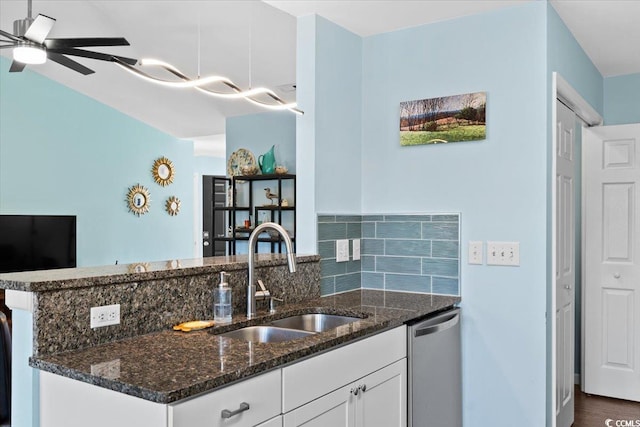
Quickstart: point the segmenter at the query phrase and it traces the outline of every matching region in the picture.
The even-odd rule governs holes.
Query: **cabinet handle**
[[[356,396],[357,396],[359,392],[359,388],[352,388],[350,391],[350,393]]]
[[[221,418],[226,419],[226,418],[230,418],[245,411],[250,409],[250,405],[246,402],[242,402],[237,410],[231,411],[227,409],[225,409],[221,411]]]
[[[365,392],[367,387],[366,388],[366,384],[364,384],[359,387],[359,388],[363,393]]]

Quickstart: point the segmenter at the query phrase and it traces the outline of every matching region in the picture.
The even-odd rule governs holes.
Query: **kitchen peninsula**
[[[111,406],[121,398],[129,405],[151,406],[164,415],[169,425],[179,425],[181,407],[200,398],[267,378],[285,390],[267,392],[285,396],[271,415],[286,418],[286,396],[287,370],[346,349],[352,354],[364,351],[359,364],[336,380],[336,387],[405,357],[404,322],[451,307],[459,301],[458,297],[365,290],[359,290],[320,298],[319,283],[319,256],[297,256],[298,272],[288,273],[285,256],[266,254],[258,256],[257,273],[275,297],[284,299],[273,314],[269,314],[267,303],[259,307],[258,316],[248,320],[245,315],[247,258],[242,256],[210,258],[88,268],[4,274],[0,276],[0,286],[7,289],[7,300],[14,310],[30,311],[32,315],[33,346],[29,361],[41,383],[41,390],[35,387],[29,391],[39,396],[39,426],[54,425],[48,414],[59,416],[66,403],[63,394],[72,395],[75,389],[84,400],[75,406],[83,406],[85,412],[106,401],[109,411],[95,415],[94,426],[119,420],[119,426],[130,422],[117,417],[121,409]],[[306,313],[323,313],[358,317],[353,323],[298,339],[279,343],[258,343],[221,337],[222,333],[247,326],[260,325],[286,317]],[[183,321],[212,318],[212,290],[217,284],[217,272],[227,270],[233,291],[234,317],[232,324],[187,333],[172,331],[170,327]],[[120,303],[121,323],[117,325],[93,329],[89,328],[90,307]],[[375,353],[383,354],[380,366],[367,366],[363,359],[376,360]],[[71,393],[46,394],[61,387],[71,387]],[[23,390],[18,389],[16,398],[29,398]],[[305,402],[290,403],[291,411]],[[24,322],[24,317],[17,316],[17,323]],[[17,330],[30,326],[16,324]],[[297,386],[289,384],[289,393]],[[240,416],[250,419],[248,413]]]

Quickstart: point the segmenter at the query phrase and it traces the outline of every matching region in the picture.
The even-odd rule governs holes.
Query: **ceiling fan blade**
[[[92,74],[94,71],[75,61],[59,53],[48,51],[47,54],[48,58],[55,62],[59,63],[59,64],[67,67],[84,75]]]
[[[22,72],[26,66],[27,64],[20,62],[16,61],[12,61],[9,71],[10,72]]]
[[[0,35],[3,36],[8,39],[14,41],[21,41],[21,39],[19,37],[15,36],[12,34],[2,30],[0,30]]]
[[[62,54],[82,57],[112,62],[114,57],[118,58],[122,61],[131,65],[135,65],[138,61],[136,59],[123,57],[115,55],[98,52],[89,51],[80,49],[70,48],[62,48],[58,49],[51,49],[47,51],[54,52]]]
[[[7,48],[12,48],[16,46],[13,44],[9,44],[7,45],[0,45],[0,49]]]
[[[129,42],[124,38],[51,38],[44,41],[47,48],[51,49],[55,49],[79,47],[115,46],[130,46]]]
[[[54,18],[49,17],[45,15],[39,14],[34,21],[29,27],[25,33],[24,37],[29,40],[39,44],[42,44],[51,30],[56,21]]]

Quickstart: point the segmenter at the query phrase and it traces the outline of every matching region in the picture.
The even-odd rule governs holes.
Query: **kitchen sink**
[[[356,317],[344,316],[328,314],[314,313],[306,314],[293,316],[274,321],[270,323],[271,325],[284,328],[288,328],[303,331],[316,332],[322,332],[357,321],[362,319]]]
[[[220,334],[220,336],[254,342],[265,343],[271,343],[288,341],[306,337],[314,334],[315,333],[302,330],[297,330],[274,326],[251,326],[235,330],[226,333]]]

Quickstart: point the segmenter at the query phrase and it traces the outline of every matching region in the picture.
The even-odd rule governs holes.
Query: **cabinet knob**
[[[356,396],[357,396],[359,392],[359,388],[352,388],[350,391],[350,393]]]
[[[617,272],[615,273],[614,274],[614,278],[619,279],[621,276],[621,274]]]
[[[364,393],[366,390],[367,389],[366,384],[364,384],[360,386],[359,389]]]

